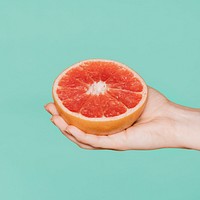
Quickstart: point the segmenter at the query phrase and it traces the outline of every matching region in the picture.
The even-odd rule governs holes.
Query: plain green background
[[[146,81],[150,85],[165,94],[170,100],[183,105],[193,107],[200,107],[200,93],[199,89],[200,81],[200,0],[93,0],[78,1],[60,0],[56,1],[50,0],[0,0],[0,59],[1,111],[0,120],[1,124],[0,139],[0,200],[53,200],[58,199],[81,200],[131,200],[135,199],[172,200],[200,200],[200,151],[177,149],[167,149],[147,151],[128,151],[124,152],[106,151],[90,151],[81,149],[63,136],[55,126],[49,121],[50,115],[44,111],[43,105],[51,101],[51,86],[57,75],[67,67],[81,60],[92,58],[98,58],[113,59],[125,63],[137,71]]]

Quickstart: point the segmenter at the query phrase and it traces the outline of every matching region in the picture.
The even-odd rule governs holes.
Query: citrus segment
[[[133,108],[139,103],[142,98],[142,94],[132,92],[132,91],[116,89],[109,89],[108,93],[119,101],[123,103],[127,108]]]
[[[97,82],[101,80],[101,74],[102,70],[101,66],[94,62],[95,63],[86,62],[83,64],[79,66],[82,67],[83,71],[84,69],[85,71],[90,77],[93,81]]]
[[[67,74],[69,77],[73,77],[74,79],[79,81],[83,83],[90,84],[94,83],[93,82],[92,78],[88,75],[87,71],[85,71],[81,66],[78,68],[74,68],[70,70]]]
[[[59,100],[64,100],[66,99],[73,98],[73,99],[77,96],[79,96],[83,94],[87,91],[87,88],[85,87],[81,87],[77,88],[66,88],[64,89],[60,88],[62,89],[57,89],[57,93],[59,98],[61,99]]]
[[[74,87],[72,88],[83,86],[87,86],[87,84],[82,82],[76,78],[74,77],[72,77],[68,75],[64,75],[61,79],[58,84],[58,86],[66,88],[67,87]]]
[[[116,78],[112,78],[107,82],[106,82],[111,88],[115,88],[125,90],[129,90],[135,92],[142,92],[143,88],[143,86],[140,81],[136,78],[130,79],[126,81],[122,81],[124,80],[120,81],[119,79],[119,82]]]
[[[121,66],[117,66],[117,65],[110,62],[102,62],[96,61],[92,62],[88,61],[87,63],[87,61],[80,65],[80,67],[84,70],[85,70],[92,80],[96,82],[101,81],[105,81],[113,75],[120,67]]]
[[[141,92],[143,89],[143,87],[140,81],[135,77],[134,76],[129,70],[125,69],[118,69],[110,78],[106,80],[106,84],[107,84],[112,88],[116,88],[126,90],[130,90],[134,92]]]
[[[117,69],[121,66],[115,63],[109,62],[103,62],[102,67],[101,80],[104,81],[105,81],[111,77],[112,77],[112,76],[117,70]]]
[[[66,99],[63,101],[63,105],[68,109],[73,112],[77,112],[78,113],[82,107],[89,97],[87,96],[89,95],[83,94],[79,95],[77,95],[73,97]],[[77,103],[74,103],[75,102]]]
[[[120,115],[126,112],[127,110],[125,106],[119,101],[107,93],[103,95],[100,95],[99,97],[101,102],[102,110],[103,108],[103,113],[105,117],[112,117]]]
[[[84,116],[91,118],[98,118],[103,116],[103,111],[102,111],[100,99],[95,95],[96,96],[90,96],[82,107],[80,111],[80,113]]]

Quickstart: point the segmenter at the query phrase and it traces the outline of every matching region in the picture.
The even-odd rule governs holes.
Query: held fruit
[[[147,98],[147,87],[144,81],[135,71],[123,64],[112,60],[94,59],[79,62],[66,69],[58,76],[53,85],[53,98],[57,109],[62,118],[69,124],[77,127],[86,133],[100,135],[107,135],[119,132],[131,126],[139,117],[144,109]]]

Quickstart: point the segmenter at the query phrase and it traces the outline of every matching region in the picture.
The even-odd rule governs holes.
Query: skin
[[[149,93],[148,97],[147,104],[144,111],[138,120],[132,126],[121,132],[112,135],[106,136],[99,136],[87,134],[75,127],[66,123],[59,115],[58,111],[53,103],[49,103],[45,105],[45,109],[52,115],[51,120],[60,130],[65,136],[80,147],[84,149],[94,150],[95,149],[101,149],[120,150],[118,151],[127,150],[150,150],[164,148],[182,148],[200,150],[200,109],[189,108],[184,106],[178,105],[170,101],[163,95],[154,89],[149,86]]]

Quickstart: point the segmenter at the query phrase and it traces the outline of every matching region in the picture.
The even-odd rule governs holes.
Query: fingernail
[[[68,126],[65,130],[66,133],[70,135],[71,135],[73,134],[69,131]]]
[[[47,105],[45,105],[44,108],[47,112],[51,114],[48,108],[47,109]]]
[[[51,122],[55,125],[55,121],[54,123],[53,118],[54,117],[50,118]]]

